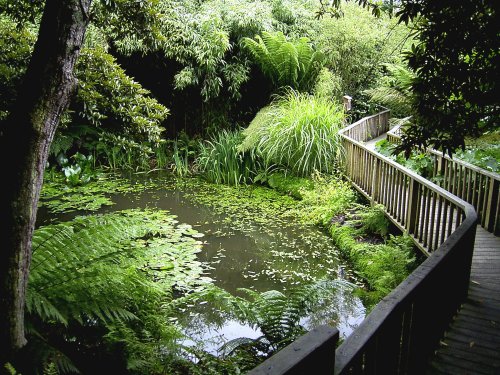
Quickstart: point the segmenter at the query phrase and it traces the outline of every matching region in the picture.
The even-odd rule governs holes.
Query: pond
[[[315,226],[306,225],[287,213],[294,204],[292,197],[282,197],[270,189],[246,187],[235,188],[219,187],[193,179],[177,181],[160,176],[134,177],[131,182],[153,187],[134,192],[109,195],[114,205],[101,207],[96,213],[105,213],[134,208],[152,208],[166,210],[175,215],[180,223],[187,223],[197,231],[204,234],[202,249],[198,256],[206,267],[206,275],[217,286],[236,296],[244,295],[240,288],[245,288],[258,292],[274,290],[285,292],[295,286],[321,279],[342,279],[353,283],[357,282],[347,265],[341,261],[337,250],[328,236]],[[176,317],[187,338],[182,344],[198,347],[215,355],[224,342],[240,337],[256,338],[262,335],[259,329],[229,317],[208,303],[202,302],[188,306]],[[321,300],[314,311],[300,320],[301,325],[308,330],[323,323],[338,327],[343,339],[364,319],[365,309],[352,288],[340,284],[329,297]],[[65,221],[85,212],[80,211],[49,214],[45,206],[39,209],[39,226],[55,220]]]

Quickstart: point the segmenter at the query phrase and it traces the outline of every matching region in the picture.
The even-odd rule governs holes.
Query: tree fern
[[[411,107],[412,93],[411,89],[413,80],[415,76],[414,73],[404,66],[393,64],[384,64],[388,74],[380,79],[379,84],[374,88],[367,90],[366,91],[372,101],[379,103],[391,109],[395,116],[402,117],[411,115]]]
[[[280,32],[273,33],[263,32],[261,36],[257,35],[255,39],[247,38],[243,38],[243,45],[250,53],[260,67],[262,71],[272,82],[278,88],[288,86],[298,90],[306,91],[311,89],[318,74],[323,64],[323,54],[315,52],[308,38],[301,38],[296,41],[288,41],[286,37]]]

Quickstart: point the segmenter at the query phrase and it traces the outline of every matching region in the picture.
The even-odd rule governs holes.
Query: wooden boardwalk
[[[500,238],[493,235],[478,225],[476,235],[471,272],[471,279],[467,299],[454,319],[429,364],[427,374],[441,374],[458,375],[489,374],[500,375]],[[376,142],[385,138],[387,134],[383,134],[378,137],[365,143],[368,148],[374,150]]]
[[[430,363],[427,374],[448,374],[452,375],[473,374],[491,374],[500,375],[500,237],[496,237],[478,225],[476,236],[468,298],[455,318]]]

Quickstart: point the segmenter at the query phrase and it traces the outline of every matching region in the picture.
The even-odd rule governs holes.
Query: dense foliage
[[[387,75],[382,76],[378,81],[376,86],[365,91],[370,96],[370,100],[380,104],[391,110],[391,115],[398,118],[411,116],[412,112],[411,104],[412,102],[412,83],[415,76],[410,70],[403,65],[395,64],[386,64]]]
[[[397,24],[397,20],[384,15],[375,19],[369,11],[354,4],[347,3],[341,5],[342,17],[338,18],[325,17],[320,20],[320,31],[314,39],[318,49],[325,54],[326,65],[340,81],[342,95],[347,94],[356,98],[364,89],[368,89],[383,73],[383,64],[390,63],[395,63],[401,60],[401,53],[410,43],[409,29]]]
[[[368,307],[374,305],[410,273],[416,263],[409,237],[394,236],[380,206],[370,208],[360,205],[350,185],[331,176],[340,170],[343,152],[338,132],[347,122],[340,101],[343,94],[355,96],[351,119],[364,115],[378,105],[388,106],[396,117],[414,115],[416,125],[408,127],[402,146],[412,158],[405,160],[403,155],[390,156],[426,177],[434,161],[424,153],[409,152],[413,145],[430,145],[450,151],[467,135],[498,127],[498,37],[498,7],[489,0],[457,6],[450,1],[436,3],[427,0],[330,2],[295,0],[191,0],[95,1],[91,13],[91,21],[76,69],[78,87],[51,149],[51,157],[39,208],[51,214],[95,211],[113,204],[113,193],[176,188],[166,181],[133,185],[104,172],[109,168],[148,172],[166,168],[179,177],[198,175],[210,183],[232,185],[198,188],[185,196],[210,209],[241,232],[260,224],[261,240],[276,244],[276,226],[316,224],[330,235],[365,287],[361,292]],[[82,217],[38,228],[33,239],[33,257],[27,301],[30,343],[18,368],[24,373],[76,371],[101,372],[112,366],[124,373],[220,374],[246,371],[305,332],[301,321],[338,286],[335,251],[312,251],[313,261],[307,260],[302,249],[288,253],[276,246],[266,254],[264,271],[245,276],[301,285],[284,291],[246,292],[244,298],[215,287],[201,275],[209,267],[196,258],[202,235],[164,211],[136,210]],[[43,0],[0,1],[0,129],[16,100],[36,40]],[[241,338],[226,343],[219,357],[180,343],[179,310],[209,301],[218,304],[220,311],[263,332],[259,339]],[[494,171],[499,171],[499,148],[495,144],[466,150],[460,157]],[[406,55],[410,70],[403,62],[402,50],[416,43]],[[394,148],[386,143],[378,148],[389,156]],[[184,188],[200,183],[192,179],[181,179]],[[312,235],[300,241],[320,241]]]
[[[210,182],[221,184],[238,185],[242,183],[249,183],[259,169],[258,160],[248,152],[239,152],[238,148],[243,140],[243,136],[240,131],[221,131],[208,140],[200,144],[198,156],[196,160],[197,167],[204,177]]]
[[[144,159],[152,152],[150,146],[160,142],[163,129],[162,124],[168,114],[168,109],[149,96],[149,92],[127,75],[101,44],[99,33],[91,31],[88,36],[87,47],[83,49],[77,65],[78,89],[70,109],[63,118],[63,127],[52,147],[52,152],[56,156],[60,153],[73,152],[80,150],[86,152],[99,152],[105,155],[107,160],[111,159],[109,150],[116,148],[124,148],[131,151],[137,150],[137,155]],[[0,82],[0,119],[5,118],[14,102],[35,41],[36,25],[27,23],[20,24],[5,16],[0,17],[0,41],[3,51],[11,51],[0,58],[0,71],[3,78]]]
[[[136,210],[98,216],[79,217],[70,222],[46,226],[36,230],[33,240],[33,256],[28,293],[26,302],[33,338],[28,353],[37,353],[33,358],[27,358],[26,369],[34,365],[42,367],[52,362],[61,370],[74,370],[75,366],[87,372],[101,371],[100,366],[111,366],[120,371],[127,369],[144,373],[158,373],[173,360],[169,358],[176,355],[174,342],[181,335],[176,328],[168,322],[169,304],[175,291],[188,291],[196,289],[202,281],[203,266],[195,257],[202,244],[194,238],[202,235],[185,224],[178,224],[174,217],[165,212]],[[88,360],[96,355],[96,347],[101,349],[100,359],[95,364]],[[167,353],[162,348],[171,348]]]
[[[402,2],[401,20],[405,21],[413,17],[418,17],[415,27],[419,40],[406,55],[409,65],[417,74],[412,86],[414,94],[415,125],[407,129],[402,146],[409,152],[412,146],[428,146],[448,152],[464,146],[465,136],[477,136],[487,129],[498,128],[500,111],[499,92],[500,52],[499,31],[500,13],[498,4],[495,0],[480,1],[466,0],[457,7],[454,1],[441,1],[414,0]]]
[[[321,69],[324,63],[324,57],[322,53],[315,51],[308,38],[303,37],[296,41],[288,41],[286,37],[281,32],[275,33],[262,32],[262,37],[257,35],[255,40],[250,38],[243,38],[243,45],[249,50],[265,75],[270,78],[276,88],[288,87],[302,91],[307,91],[312,88]]]

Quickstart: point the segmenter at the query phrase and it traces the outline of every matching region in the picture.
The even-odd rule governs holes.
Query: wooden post
[[[406,221],[408,224],[407,230],[411,234],[415,233],[416,225],[418,225],[418,218],[419,196],[418,192],[419,190],[419,185],[417,181],[412,178],[409,185],[409,197],[407,211],[407,217]]]
[[[375,158],[373,166],[372,184],[371,205],[373,206],[378,202],[379,182],[380,182],[379,177],[379,164],[380,160],[377,158]]]
[[[500,187],[500,181],[495,179],[491,178],[488,198],[485,217],[486,217],[485,224],[486,229],[496,235],[500,234],[500,225],[498,222],[500,221],[498,217],[500,213],[496,211],[499,203]]]

